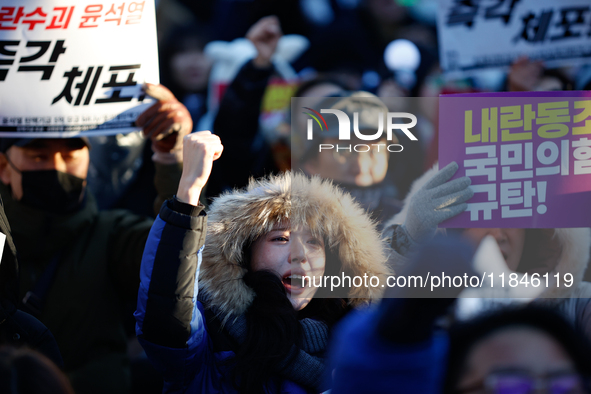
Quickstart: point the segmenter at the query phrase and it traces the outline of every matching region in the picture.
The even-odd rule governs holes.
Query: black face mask
[[[82,201],[81,197],[84,191],[84,186],[85,180],[70,174],[55,170],[36,170],[34,171],[21,171],[22,181],[23,196],[21,200],[24,204],[49,212],[62,214],[74,212],[80,208]]]

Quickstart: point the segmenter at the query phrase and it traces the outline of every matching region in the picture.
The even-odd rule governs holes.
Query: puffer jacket
[[[219,343],[220,325],[244,314],[253,301],[255,293],[242,279],[247,271],[242,264],[245,244],[270,231],[276,224],[289,220],[290,227],[307,226],[325,237],[325,244],[333,249],[340,258],[342,272],[348,275],[375,275],[383,284],[388,271],[385,263],[384,246],[373,222],[351,197],[328,182],[298,174],[286,173],[251,183],[247,189],[223,195],[212,202],[208,216],[199,208],[171,200],[164,205],[152,229],[143,257],[136,320],[136,332],[148,356],[157,369],[162,370],[165,380],[165,393],[236,393],[230,377],[232,368],[225,362],[234,357],[234,348]],[[347,296],[349,303],[354,306],[364,304],[380,296],[383,289],[380,285],[374,287],[351,288]],[[266,387],[267,392],[296,393],[319,392],[284,378],[279,385],[271,384]],[[211,310],[217,310],[217,316],[212,316]]]

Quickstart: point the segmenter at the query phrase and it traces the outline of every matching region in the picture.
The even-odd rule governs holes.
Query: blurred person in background
[[[508,72],[507,79],[507,91],[558,91],[573,90],[574,83],[564,71],[560,69],[551,69],[545,68],[542,62],[538,61],[532,61],[525,57],[520,57],[512,64]]]
[[[305,139],[306,129],[299,114],[298,123],[293,123],[299,129],[292,134],[299,136],[301,146],[296,148],[298,167],[293,169],[300,169],[310,175],[317,175],[323,178],[332,180],[350,193],[372,216],[381,225],[399,211],[402,207],[399,197],[414,179],[415,175],[420,173],[422,165],[419,142],[411,140],[399,130],[393,132],[394,141],[386,140],[386,116],[388,109],[379,98],[369,92],[344,92],[334,97],[325,98],[314,107],[319,113],[321,109],[340,109],[352,119],[355,112],[359,114],[359,132],[368,135],[375,134],[379,127],[379,121],[381,116],[383,135],[371,142],[362,140],[352,135],[351,140],[346,142],[339,140],[339,124],[336,116],[331,114],[324,115],[327,123],[326,129],[315,131],[312,141]],[[350,146],[360,144],[372,144],[368,151],[357,151]],[[325,149],[320,152],[320,144],[330,145],[333,149]],[[305,99],[300,102],[309,103]]]
[[[260,20],[250,28],[246,35],[247,39],[251,41],[257,50],[257,54],[255,58],[245,63],[226,90],[220,104],[214,123],[213,130],[225,143],[225,155],[214,164],[211,176],[206,191],[208,197],[215,197],[224,191],[245,186],[251,177],[259,177],[279,171],[273,159],[271,148],[259,132],[259,120],[262,98],[270,78],[275,72],[271,59],[276,49],[282,33],[277,16],[268,16]]]
[[[591,392],[591,363],[589,342],[588,338],[554,310],[529,306],[530,307],[509,308],[486,314],[465,322],[458,323],[450,329],[450,347],[444,393],[467,393],[488,392],[498,394],[506,393],[525,394],[540,392],[555,394],[562,393],[582,394]]]
[[[198,125],[200,119],[207,111],[207,95],[208,81],[213,62],[204,52],[205,45],[210,41],[209,31],[192,24],[173,28],[168,34],[162,49],[159,54],[160,60],[160,67],[161,83],[172,91],[175,97],[185,105],[191,115],[194,127]]]

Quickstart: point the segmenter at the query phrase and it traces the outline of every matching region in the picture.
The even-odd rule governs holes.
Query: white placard
[[[541,60],[549,67],[586,63],[591,63],[591,0],[439,0],[438,23],[440,61],[443,69],[451,76],[462,76],[482,70],[493,68],[506,68],[519,56],[525,55],[534,60]]]
[[[143,95],[141,85],[145,82],[158,83],[158,57],[154,0],[137,1],[71,0],[3,0],[0,4],[0,137],[69,137],[79,135],[110,135],[138,130],[133,123],[138,115],[152,103],[152,99]]]

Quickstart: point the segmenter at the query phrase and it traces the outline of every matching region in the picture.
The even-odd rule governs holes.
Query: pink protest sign
[[[440,227],[461,228],[536,228],[591,227],[591,92],[520,92],[448,95],[439,97],[439,160],[441,168],[454,160],[460,165],[456,177],[467,176],[471,178],[474,197],[468,201],[468,209],[461,214],[442,223]]]

